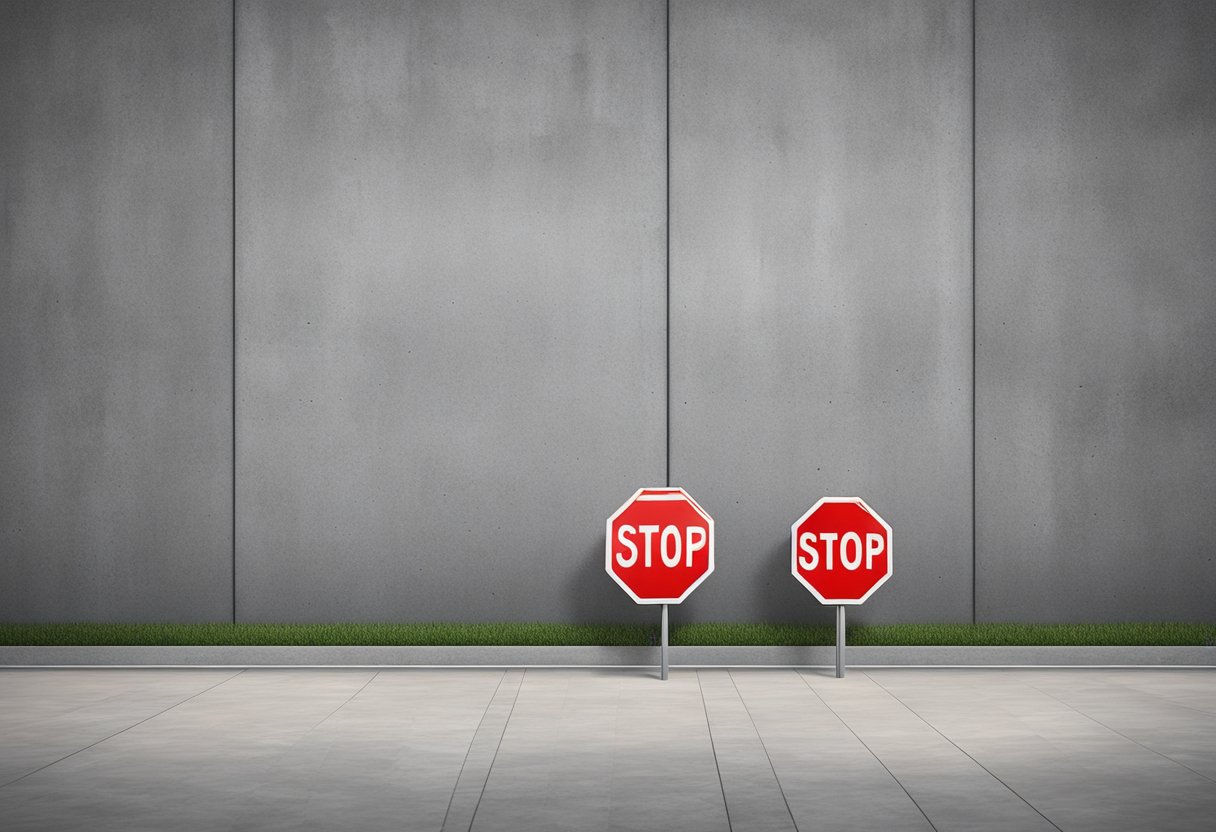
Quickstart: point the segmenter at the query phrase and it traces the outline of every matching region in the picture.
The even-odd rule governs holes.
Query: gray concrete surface
[[[0,2],[0,620],[223,620],[231,616],[232,503],[231,10],[230,2],[38,2]]]
[[[684,605],[690,618],[830,620],[832,614],[790,577],[790,527],[821,495],[861,496],[893,526],[894,576],[855,616],[860,621],[971,619],[971,8],[968,2],[674,2],[671,25],[671,368],[673,484],[685,486],[716,519],[717,571]]]
[[[1216,807],[1216,688],[1211,670],[869,670],[840,679],[808,670],[674,670],[668,683],[635,670],[195,670],[0,670],[0,815],[10,830],[224,829],[499,830],[874,830],[1194,830],[1207,829]]]
[[[1216,218],[1216,8],[1209,2],[977,0],[974,80],[968,0],[670,2],[670,192],[667,188],[667,3],[560,0],[493,2],[11,2],[0,3],[0,620],[208,620],[412,619],[651,620],[601,573],[602,522],[636,487],[673,477],[718,518],[717,570],[673,619],[829,619],[788,573],[788,524],[822,494],[862,494],[894,527],[896,574],[856,620],[967,620],[974,602],[980,620],[1206,619],[1216,596],[1216,397],[1213,271]],[[666,198],[671,197],[670,447],[667,440]],[[974,156],[977,195],[972,229],[970,166]],[[976,468],[969,452],[976,407]]]
[[[286,646],[144,646],[76,647],[0,646],[0,667],[129,666],[449,666],[517,667],[522,666],[656,666],[661,662],[659,647],[565,646],[561,647],[481,646],[371,646],[294,647]],[[1216,666],[1216,647],[1057,647],[884,647],[846,646],[846,664],[850,667],[891,666]],[[669,648],[669,664],[688,667],[835,667],[835,647],[675,646]]]
[[[1216,487],[1216,271],[1216,60],[1216,5],[1206,2],[1019,2],[979,2],[976,45],[977,609],[981,620],[1097,620],[1211,617],[1216,589],[1216,515],[1210,510]]]
[[[664,342],[665,80],[663,3],[662,2],[241,3],[237,15],[238,231],[237,615],[241,620],[626,619],[643,615],[602,572],[603,521],[642,484],[663,484],[665,452]]]

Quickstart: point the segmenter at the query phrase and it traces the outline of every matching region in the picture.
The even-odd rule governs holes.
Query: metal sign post
[[[837,605],[836,626],[836,670],[835,674],[836,678],[843,678],[845,674],[845,660],[844,656],[845,650],[846,615],[845,610],[845,605]]]
[[[843,678],[845,673],[846,605],[863,603],[892,576],[891,527],[859,497],[824,497],[791,526],[791,570],[793,575],[822,605],[836,606],[836,678]]]
[[[668,659],[668,634],[669,630],[668,607],[667,603],[662,605],[661,630],[661,680],[667,680],[669,676]]]
[[[660,675],[662,680],[668,680],[669,604],[679,604],[714,571],[714,547],[713,520],[684,489],[671,487],[641,488],[607,520],[605,534],[605,568],[610,577],[637,603],[662,605]]]

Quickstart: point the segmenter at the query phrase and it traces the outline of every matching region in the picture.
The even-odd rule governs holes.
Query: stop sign
[[[681,488],[644,488],[639,490],[607,520],[605,557],[606,571],[638,604],[676,604],[682,602],[714,569],[713,519]]]
[[[891,527],[860,498],[822,498],[792,526],[791,555],[792,574],[822,603],[831,605],[861,604],[892,575]]]

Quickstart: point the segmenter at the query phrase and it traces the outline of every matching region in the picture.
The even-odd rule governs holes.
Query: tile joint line
[[[228,682],[245,672],[249,668],[242,668],[235,673],[216,683],[181,700],[159,711],[86,746],[61,757],[0,785],[0,789],[10,786],[76,755],[80,754],[164,714]]]
[[[1024,803],[1054,828],[1060,831],[1060,827],[1056,824],[1028,800],[992,771],[914,709],[898,697],[881,683],[868,674],[863,672],[863,675],[884,692],[971,760],[1015,796]]]
[[[494,690],[489,699],[476,728],[475,728],[453,786],[452,794],[449,800],[440,829],[446,828],[449,815],[462,777],[478,733],[485,722],[487,716],[510,670],[509,668],[505,668]]]
[[[795,670],[795,672],[804,684],[827,709],[855,738],[874,758],[900,788],[923,816],[934,832],[938,832],[936,826],[920,804],[907,788],[882,759],[848,723],[836,711],[808,681],[805,676]]]
[[[1065,700],[1035,685],[1023,680],[1024,684],[1043,695],[1058,702],[1073,711],[1109,731],[1158,756],[1170,762],[1181,766],[1199,777],[1212,783],[1216,783],[1216,779],[1204,774],[1174,758],[1159,751],[1108,725],[1104,722],[1077,708]]]
[[[494,754],[486,771],[486,775],[470,818],[470,831],[473,826],[490,777],[502,745],[510,720],[513,715],[514,708],[518,700],[527,671],[525,667],[521,672],[520,679],[511,702],[511,705],[503,722],[502,728],[496,745]]]
[[[798,825],[788,801],[787,797],[763,738],[747,703],[738,687],[730,668],[726,668],[726,673],[731,682],[736,694],[748,717],[754,732],[763,750],[788,813],[795,832],[800,832]]]
[[[733,827],[730,816],[730,812],[719,762],[711,724],[709,718],[708,709],[701,680],[700,671],[696,670],[696,677],[706,723],[707,733],[710,742],[715,764],[715,769],[718,776],[729,832],[733,832]]]

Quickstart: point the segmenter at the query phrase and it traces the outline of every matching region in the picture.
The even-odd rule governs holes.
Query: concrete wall
[[[0,5],[0,617],[6,620],[208,620],[230,618],[232,539],[231,5],[227,2],[148,2],[6,2]]]
[[[822,494],[861,494],[895,527],[896,574],[854,620],[1079,620],[1210,617],[1216,592],[1211,495],[1216,493],[1216,243],[1216,6],[1202,2],[877,1],[511,0],[507,2],[115,2],[0,3],[0,620],[251,620],[458,619],[653,620],[602,573],[603,521],[637,486],[685,485],[718,520],[718,568],[673,619],[824,619],[824,612],[788,574],[788,525]]]
[[[1209,2],[985,2],[977,6],[977,214],[976,239],[977,353],[977,612],[982,620],[1090,620],[1210,618],[1216,608],[1216,511],[1216,153],[1216,5]]]
[[[665,7],[662,2],[490,0],[464,3],[241,3],[238,12],[237,614],[243,620],[614,619],[642,615],[603,572],[603,522],[640,484],[661,483],[664,475]]]
[[[790,525],[822,495],[861,496],[894,527],[895,573],[883,589],[853,615],[862,621],[971,619],[971,8],[968,2],[676,2],[672,4],[672,245],[671,370],[673,483],[687,486],[717,522],[718,568],[681,611],[690,617],[787,620],[831,616],[790,574]]]

